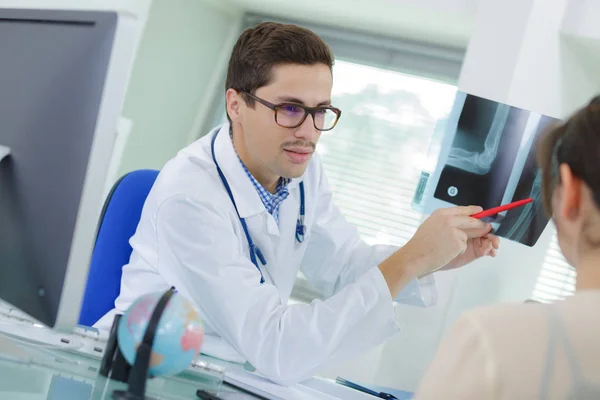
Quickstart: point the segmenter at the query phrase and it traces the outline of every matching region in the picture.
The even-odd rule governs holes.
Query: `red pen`
[[[471,215],[472,218],[479,218],[479,219],[490,216],[495,215],[501,212],[519,207],[532,202],[533,201],[532,197],[527,199],[521,200],[515,202],[485,210],[481,212]]]

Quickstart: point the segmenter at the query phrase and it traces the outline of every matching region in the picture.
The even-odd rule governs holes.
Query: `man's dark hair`
[[[318,35],[307,29],[295,25],[266,22],[244,31],[233,48],[228,67],[225,90],[232,88],[238,91],[243,91],[253,94],[258,88],[268,85],[272,78],[272,68],[277,65],[288,64],[314,65],[323,64],[332,69],[334,58],[330,49]],[[243,96],[246,103],[253,108],[255,101],[247,96]]]

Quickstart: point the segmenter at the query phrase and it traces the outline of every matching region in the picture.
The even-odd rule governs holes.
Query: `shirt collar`
[[[279,223],[279,210],[282,203],[286,200],[289,194],[286,183],[290,180],[284,179],[280,179],[277,185],[275,193],[271,193],[264,188],[251,174],[246,168],[247,177],[248,176],[268,213],[272,215],[276,222]]]

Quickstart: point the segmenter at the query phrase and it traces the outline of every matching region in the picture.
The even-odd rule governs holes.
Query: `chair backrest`
[[[106,200],[99,220],[96,240],[90,266],[86,288],[79,320],[79,325],[91,326],[105,314],[114,307],[114,301],[118,297],[120,290],[122,267],[129,262],[132,250],[129,240],[135,232],[139,222],[144,203],[158,175],[158,170],[138,170],[129,173],[116,182]]]

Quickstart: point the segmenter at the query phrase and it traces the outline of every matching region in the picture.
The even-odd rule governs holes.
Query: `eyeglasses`
[[[240,91],[244,94],[274,111],[274,115],[275,121],[279,126],[287,128],[296,128],[303,124],[308,115],[313,116],[313,126],[319,131],[328,131],[334,128],[338,121],[341,115],[341,110],[337,108],[329,106],[309,107],[294,103],[286,103],[274,104],[249,93],[244,91]]]

